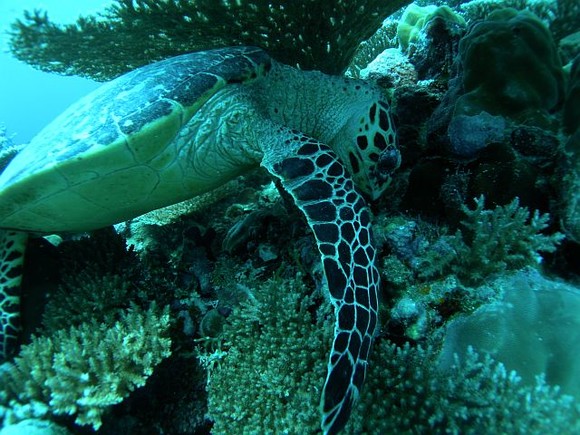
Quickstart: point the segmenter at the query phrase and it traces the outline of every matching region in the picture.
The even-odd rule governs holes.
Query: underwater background
[[[344,433],[355,434],[416,433],[473,433],[580,434],[580,99],[580,5],[576,0],[370,1],[154,0],[101,2],[11,2],[0,0],[2,35],[0,102],[0,141],[5,151],[20,147],[69,104],[101,83],[148,63],[187,52],[239,44],[259,45],[281,63],[377,82],[390,100],[403,161],[388,191],[370,205],[382,287],[380,332],[375,340],[363,390]],[[287,203],[266,172],[258,169],[202,196],[90,234],[49,236],[30,240],[24,272],[23,344],[16,357],[0,365],[0,434],[203,434],[320,433],[319,401],[335,324],[315,240],[299,210]]]
[[[110,0],[89,0],[84,2],[49,0],[41,2],[30,0],[19,1],[3,0],[0,4],[0,93],[2,100],[0,107],[0,125],[6,128],[8,136],[21,143],[27,142],[43,127],[75,101],[97,87],[98,83],[88,79],[44,73],[14,58],[9,49],[9,33],[12,22],[21,17],[24,10],[44,9],[49,11],[51,18],[60,23],[73,23],[81,14],[94,13],[110,5]]]

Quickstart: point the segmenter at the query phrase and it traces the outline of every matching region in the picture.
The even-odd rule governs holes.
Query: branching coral
[[[71,242],[64,242],[59,246],[61,283],[57,290],[50,293],[43,314],[43,326],[47,333],[79,324],[87,319],[87,312],[96,322],[112,323],[122,311],[128,308],[131,302],[137,303],[144,298],[143,295],[152,287],[159,292],[159,284],[148,285],[143,274],[143,268],[133,250],[127,250],[125,240],[117,234],[110,227],[93,233],[91,237]]]
[[[170,323],[169,312],[152,307],[146,312],[133,308],[122,314],[120,320],[111,325],[90,321],[79,326],[61,330],[48,337],[35,337],[30,344],[24,346],[14,362],[3,365],[0,372],[0,415],[4,416],[5,424],[27,418],[42,418],[48,415],[75,415],[77,424],[91,425],[97,430],[101,424],[101,417],[108,407],[120,402],[135,388],[142,386],[162,359],[170,355],[171,342],[167,335]]]
[[[52,23],[46,14],[39,11],[27,12],[23,19],[14,23],[11,44],[12,51],[17,58],[43,70],[106,80],[148,63],[186,52],[232,45],[257,45],[269,51],[272,56],[282,62],[308,69],[317,69],[329,73],[340,73],[346,69],[358,45],[378,29],[383,19],[411,1],[407,0],[382,1],[312,0],[279,0],[274,2],[262,0],[224,1],[204,0],[117,0],[115,4],[100,16],[81,17],[76,24],[62,26]]]
[[[324,343],[330,339],[332,326],[325,315],[328,305],[315,309],[314,298],[298,279],[278,279],[253,290],[255,299],[242,304],[229,318],[224,330],[221,348],[214,352],[202,354],[201,359],[209,371],[209,415],[214,420],[213,433],[308,433],[317,431],[318,424],[316,412],[318,397],[316,386],[324,375]],[[539,434],[555,428],[568,434],[575,427],[580,411],[571,397],[561,395],[556,388],[546,385],[542,378],[532,385],[525,385],[515,373],[506,371],[503,365],[470,351],[465,358],[446,370],[439,369],[439,346],[413,347],[406,345],[401,348],[385,340],[378,342],[372,355],[366,382],[360,400],[345,430],[345,434],[376,433],[476,433],[482,426],[494,433],[513,433],[516,429]]]
[[[462,208],[467,217],[462,223],[465,228],[453,243],[456,250],[459,267],[457,272],[469,282],[476,282],[493,273],[523,268],[528,265],[536,265],[540,260],[538,251],[553,252],[564,236],[560,233],[545,235],[540,232],[547,228],[550,217],[548,214],[540,214],[536,209],[531,216],[528,209],[520,206],[517,198],[505,206],[499,206],[492,210],[485,210],[484,205],[484,200],[483,196],[475,200],[475,209],[471,210],[466,206]]]
[[[315,297],[308,294],[308,288],[301,283],[299,277],[291,280],[275,279],[254,290],[252,299],[242,304],[228,319],[221,340],[224,345],[214,353],[203,355],[201,359],[209,369],[209,415],[214,421],[213,433],[313,433],[319,429],[319,417],[317,411],[320,398],[319,387],[323,381],[326,369],[326,349],[332,338],[332,326],[329,316],[329,304],[323,304],[318,309]]]
[[[541,259],[539,252],[553,252],[563,237],[561,233],[547,234],[541,233],[547,228],[550,218],[550,214],[541,214],[537,210],[532,213],[525,207],[520,207],[518,198],[504,206],[498,206],[493,209],[486,209],[484,197],[475,198],[475,208],[471,209],[463,204],[462,209],[465,215],[461,228],[453,234],[429,234],[430,227],[418,229],[414,221],[408,222],[397,220],[385,227],[385,237],[396,259],[409,268],[420,282],[436,280],[448,274],[455,274],[464,285],[478,285],[492,274],[500,273],[507,270],[516,270],[529,266],[537,266]],[[393,266],[393,258],[387,263]]]

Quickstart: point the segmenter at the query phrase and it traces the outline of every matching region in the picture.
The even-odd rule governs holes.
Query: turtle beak
[[[400,166],[401,160],[401,156],[399,150],[393,147],[389,147],[381,153],[374,169],[370,174],[371,187],[371,191],[369,195],[371,200],[377,200],[388,187],[391,183],[392,175],[396,169]]]

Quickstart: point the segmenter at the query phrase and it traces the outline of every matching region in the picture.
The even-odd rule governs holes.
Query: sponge
[[[558,109],[564,97],[564,74],[557,48],[549,31],[537,16],[527,11],[520,11],[510,8],[493,11],[486,20],[475,23],[459,43],[459,53],[463,70],[463,85],[465,93],[457,102],[454,114],[476,115],[482,111],[495,115],[506,116],[519,121],[527,119],[537,113],[545,114]]]
[[[547,383],[560,386],[563,393],[574,396],[580,400],[580,359],[577,357],[580,351],[580,289],[565,283],[548,279],[535,270],[524,270],[510,276],[504,276],[493,283],[493,287],[503,289],[503,295],[500,300],[481,307],[473,313],[453,320],[447,326],[445,341],[439,362],[442,368],[449,368],[453,362],[453,354],[457,353],[462,358],[466,358],[468,345],[481,353],[487,353],[500,362],[509,370],[515,370],[527,384],[533,385],[536,376],[545,374]]]

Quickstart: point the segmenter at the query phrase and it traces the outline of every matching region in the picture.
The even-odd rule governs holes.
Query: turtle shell
[[[147,201],[160,182],[159,172],[173,165],[178,165],[178,147],[171,143],[204,103],[228,84],[248,82],[261,76],[269,70],[271,60],[264,51],[255,47],[232,47],[182,55],[142,67],[105,84],[70,107],[37,135],[10,163],[0,177],[0,227],[41,232],[58,231],[81,231],[105,226],[137,216],[152,209],[171,204],[183,199],[184,193],[162,193],[165,197]]]

